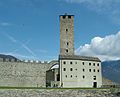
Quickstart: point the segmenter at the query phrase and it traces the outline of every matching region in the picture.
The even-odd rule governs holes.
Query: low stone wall
[[[90,89],[92,90],[85,90],[87,89],[83,90],[79,90],[75,89],[77,90],[67,89],[69,90],[65,89],[0,89],[0,97],[120,97],[120,89],[116,91],[114,90],[110,91],[112,90],[106,89],[101,89],[103,90],[99,89],[98,91],[98,89],[96,90]]]

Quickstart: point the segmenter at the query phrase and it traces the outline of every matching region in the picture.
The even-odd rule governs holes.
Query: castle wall
[[[4,61],[6,62],[1,61],[0,64],[0,86],[4,86],[17,87],[45,87],[46,85],[46,71],[49,70],[52,65],[56,63],[54,61],[52,62],[47,63],[47,62],[42,63],[38,62],[37,63],[35,62],[11,62],[7,61],[9,62]]]

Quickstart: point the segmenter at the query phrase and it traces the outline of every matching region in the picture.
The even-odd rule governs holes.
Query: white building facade
[[[60,83],[61,87],[69,88],[78,87],[91,87],[98,88],[102,86],[102,81],[101,66],[101,62],[98,58],[92,57],[77,56],[73,55],[75,56],[64,56],[64,55],[59,57],[60,69],[59,67],[60,71]]]

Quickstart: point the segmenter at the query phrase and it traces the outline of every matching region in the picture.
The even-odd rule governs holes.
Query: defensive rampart
[[[45,87],[46,85],[46,71],[50,69],[52,66],[53,65],[58,63],[58,61],[45,62],[25,60],[23,61],[18,60],[14,60],[4,59],[6,60],[0,59],[0,86],[4,86],[17,87]]]

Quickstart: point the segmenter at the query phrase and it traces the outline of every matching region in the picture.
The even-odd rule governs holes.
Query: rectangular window
[[[93,63],[93,66],[95,66],[95,63]]]
[[[83,73],[85,70],[86,69],[83,69]]]
[[[72,62],[69,63],[72,64]]]
[[[89,63],[89,66],[91,66],[91,63]]]
[[[70,68],[70,71],[73,71],[73,68]]]
[[[95,72],[95,69],[92,71]]]
[[[93,80],[96,80],[96,76],[93,76]]]
[[[65,60],[63,63],[64,64],[66,64]]]
[[[85,78],[84,74],[83,76],[83,80]]]
[[[84,65],[84,62],[81,63]]]
[[[66,68],[63,68],[63,71],[66,71]]]
[[[99,66],[99,63],[96,65]]]
[[[89,72],[91,72],[91,69],[89,69]]]

